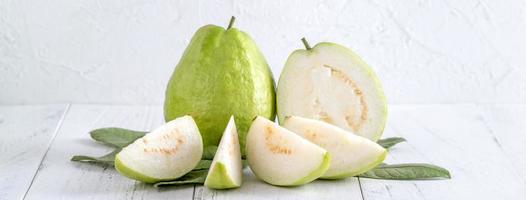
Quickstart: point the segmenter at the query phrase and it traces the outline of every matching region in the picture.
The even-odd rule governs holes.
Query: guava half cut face
[[[226,189],[240,187],[242,183],[242,167],[240,147],[235,121],[232,115],[223,134],[206,178],[204,185],[207,187],[215,189]]]
[[[387,117],[387,104],[382,87],[377,77],[370,67],[357,55],[347,48],[334,43],[322,42],[308,50],[296,50],[289,57],[284,67],[279,80],[277,92],[277,105],[279,122],[283,123],[285,116],[298,116],[321,120],[375,141],[382,135]]]
[[[294,133],[263,117],[258,116],[253,122],[247,135],[246,154],[249,166],[254,174],[260,179],[272,185],[285,186],[294,186],[308,183],[323,175],[329,167],[330,159],[329,153],[324,149],[314,144]]]
[[[387,152],[382,146],[365,138],[346,131],[338,127],[322,121],[293,116],[286,117],[283,126],[313,143],[325,149],[330,153],[331,157],[330,168],[319,178],[330,179],[335,179],[353,176],[366,172],[378,165],[385,159]]]
[[[161,181],[172,180],[178,178],[191,171],[197,165],[201,158],[203,150],[203,146],[202,139],[197,126],[192,117],[188,116],[184,116],[175,119],[165,124],[132,143],[124,148],[116,155],[115,164],[116,170],[121,174],[132,179],[148,183],[153,183]]]

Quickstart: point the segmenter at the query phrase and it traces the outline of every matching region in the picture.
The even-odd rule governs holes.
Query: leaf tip
[[[445,170],[445,178],[449,179],[453,178],[452,177],[449,171],[447,170]]]

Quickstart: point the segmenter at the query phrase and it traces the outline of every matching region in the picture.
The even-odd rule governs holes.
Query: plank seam
[[[194,184],[193,187],[192,200],[195,200],[196,184]]]
[[[28,187],[22,199],[25,199],[31,188],[34,182],[36,177],[39,172],[46,157],[57,135],[61,128],[67,114],[70,109],[71,105],[72,104],[67,104],[66,108],[63,113],[55,129],[52,137],[49,142],[46,150],[40,161],[37,169],[34,174]]]
[[[362,199],[363,200],[365,200],[364,193],[363,194],[362,184],[360,178],[361,177],[355,177],[359,180],[358,181],[360,192]]]

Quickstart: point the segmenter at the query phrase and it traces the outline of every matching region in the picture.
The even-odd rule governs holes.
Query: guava
[[[307,50],[295,50],[288,58],[280,76],[277,91],[277,100],[278,120],[282,124],[286,116],[297,116],[321,120],[337,126],[373,141],[378,140],[381,136],[387,120],[387,102],[379,80],[371,68],[356,54],[346,47],[333,43],[325,42],[319,43],[311,48],[304,38],[303,40]]]
[[[250,168],[255,175],[260,179],[272,185],[285,186],[295,186],[308,183],[322,176],[329,168],[331,158],[329,153],[324,149],[294,133],[263,117],[257,117],[253,122],[247,135],[246,157]]]
[[[242,183],[242,167],[240,147],[236,127],[233,115],[229,121],[225,130],[223,134],[217,150],[214,157],[206,178],[204,185],[207,187],[215,189],[226,189],[240,187]]]
[[[203,151],[203,146],[202,139],[197,126],[191,116],[184,116],[175,119],[161,126],[125,147],[116,155],[115,162],[115,168],[121,174],[132,179],[148,183],[154,183],[162,181],[167,181],[176,179],[191,171],[197,165],[201,158]]]
[[[227,29],[214,25],[206,25],[197,30],[183,54],[168,83],[165,96],[164,111],[165,120],[168,121],[184,115],[191,115],[195,120],[202,134],[204,146],[218,145],[219,141],[231,115],[235,117],[242,152],[244,151],[245,137],[252,119],[256,116],[261,116],[273,120],[275,116],[275,86],[271,71],[265,59],[255,43],[248,34],[232,27],[234,20],[231,21]]]
[[[331,124],[322,121],[293,116],[286,117],[283,126],[289,130],[316,144],[325,149],[330,153],[331,157],[330,168],[319,178],[328,179],[335,179],[353,176],[366,172],[380,164],[385,159],[387,152],[382,146],[366,138],[354,134]]]

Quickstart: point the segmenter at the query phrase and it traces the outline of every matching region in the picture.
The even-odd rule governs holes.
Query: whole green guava
[[[275,98],[275,85],[272,74],[264,57],[248,34],[232,27],[235,18],[232,19],[227,29],[214,25],[207,25],[200,28],[194,35],[182,56],[171,77],[167,86],[164,107],[165,120],[168,121],[184,115],[191,115],[195,120],[202,135],[204,146],[217,145],[228,122],[231,115],[235,116],[235,123],[238,129],[241,148],[243,154],[245,149],[245,137],[252,121],[257,116],[262,116],[274,120],[276,111]]]

